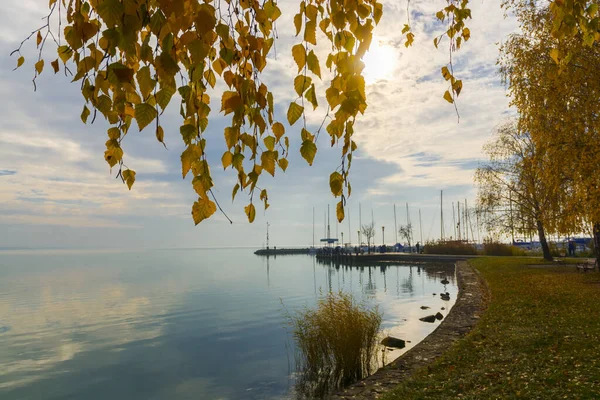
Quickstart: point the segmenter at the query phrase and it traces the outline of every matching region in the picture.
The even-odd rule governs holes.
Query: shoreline
[[[446,317],[435,330],[414,347],[370,376],[356,383],[329,397],[329,399],[336,400],[355,399],[362,400],[378,398],[392,389],[419,369],[430,364],[439,357],[452,345],[470,332],[477,323],[481,312],[486,309],[489,290],[485,282],[476,270],[465,261],[456,261],[456,275],[459,291],[456,302]]]

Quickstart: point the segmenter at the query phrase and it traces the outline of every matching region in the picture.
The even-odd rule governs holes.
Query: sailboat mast
[[[460,207],[460,203],[458,200],[457,205],[458,223],[458,240],[460,241],[462,237],[461,232],[461,216]]]
[[[348,235],[348,239],[351,246],[352,237],[351,234],[351,230],[350,217],[351,213],[350,211],[351,209],[349,205],[348,204],[347,210],[348,208],[348,228],[349,230]]]
[[[441,227],[440,225],[441,231],[440,239],[443,243],[444,239],[444,231],[443,212],[443,190],[441,190],[440,193],[440,203],[441,221]]]
[[[464,209],[465,215],[464,221],[466,234],[466,240],[468,243],[469,239],[469,231],[468,212],[467,200],[465,197],[465,205]]]
[[[397,225],[396,210],[396,206],[394,202],[393,208],[394,212],[394,218],[395,236],[395,243],[393,244],[397,244],[398,242],[398,238],[397,236],[398,232]]]
[[[453,222],[454,238],[457,238],[457,230],[456,232],[457,226],[456,222],[455,213],[454,202],[451,203],[452,207]]]
[[[313,205],[312,222],[312,246],[314,249],[315,245],[315,209]]]
[[[421,245],[423,245],[422,227],[421,211],[419,208],[419,221],[420,231],[420,235]]]
[[[330,237],[330,227],[329,210],[329,205],[328,203],[327,212],[327,239],[331,238]]]

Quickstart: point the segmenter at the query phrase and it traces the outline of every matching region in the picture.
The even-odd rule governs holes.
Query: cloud
[[[194,229],[189,214],[195,195],[188,180],[181,179],[180,156],[183,147],[178,131],[180,121],[176,99],[160,119],[166,132],[167,151],[155,140],[153,132],[132,130],[123,142],[126,166],[137,171],[136,183],[130,192],[115,176],[102,157],[108,124],[99,117],[93,125],[83,125],[78,117],[83,103],[79,87],[60,74],[53,75],[45,71],[37,80],[37,92],[33,92],[31,82],[35,45],[30,43],[22,48],[27,64],[13,73],[16,58],[0,58],[0,96],[6,100],[0,110],[0,178],[0,240],[18,240],[7,229],[21,233],[41,227],[65,227],[72,243],[81,243],[76,230],[96,229],[98,233],[89,235],[89,242],[103,242],[109,227],[139,234],[121,236],[123,245],[165,246],[232,245],[257,245],[262,241],[265,221],[282,225],[278,240],[291,244],[305,243],[311,235],[312,207],[316,207],[319,220],[333,199],[328,187],[328,175],[340,165],[341,147],[331,145],[326,131],[320,134],[315,165],[310,169],[299,155],[299,127],[286,127],[291,143],[290,165],[286,173],[262,178],[261,187],[268,188],[271,207],[265,212],[258,208],[256,225],[247,226],[243,208],[250,200],[243,192],[233,203],[230,198],[236,175],[219,167],[224,148],[222,132],[228,121],[214,104],[207,133],[207,158],[211,164],[217,200],[236,225],[230,226],[222,214]],[[445,26],[433,17],[446,4],[427,1],[410,1],[410,24],[415,37],[415,44],[407,49],[398,27],[407,20],[406,4],[385,0],[382,22],[375,30],[373,50],[365,58],[369,75],[367,89],[369,108],[357,120],[354,131],[359,150],[355,154],[350,176],[353,192],[346,215],[356,222],[358,202],[368,209],[373,207],[379,220],[390,220],[389,206],[378,212],[378,205],[421,200],[425,212],[434,215],[434,203],[427,200],[442,189],[459,197],[473,199],[472,173],[482,158],[481,147],[497,123],[512,112],[496,71],[497,43],[517,27],[513,19],[504,19],[499,0],[471,4],[474,19],[466,21],[472,36],[453,57],[455,75],[463,81],[463,90],[457,102],[458,112],[441,97],[447,88],[439,69],[449,62],[446,44],[435,50],[432,39],[443,32]],[[299,3],[283,1],[276,45],[262,79],[275,94],[276,119],[285,123],[288,104],[296,98],[292,81],[298,70],[289,50],[297,41],[292,20]],[[34,0],[9,0],[0,19],[0,53],[8,54],[39,24],[46,11]],[[315,80],[320,108],[307,112],[308,129],[315,133],[326,115],[324,91],[332,74],[323,66],[329,49],[321,35],[321,45],[314,48],[322,64],[323,80]],[[56,238],[48,237],[40,245],[51,245]],[[216,105],[218,98],[215,92],[210,93]]]

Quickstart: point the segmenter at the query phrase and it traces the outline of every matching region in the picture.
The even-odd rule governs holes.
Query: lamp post
[[[359,249],[361,245],[360,240],[360,230],[357,231],[358,243],[358,244]]]
[[[382,243],[385,248],[385,239],[384,232],[385,228],[386,227],[382,226]]]
[[[344,247],[344,243],[343,236],[344,235],[342,231],[341,233],[341,242],[342,248]]]

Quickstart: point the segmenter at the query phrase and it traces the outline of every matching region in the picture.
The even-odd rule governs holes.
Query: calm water
[[[314,304],[319,293],[329,290],[352,291],[357,298],[379,306],[384,315],[384,328],[390,333],[410,341],[408,349],[438,326],[417,321],[420,317],[450,306],[457,294],[452,270],[443,267],[391,266],[386,267],[344,268],[320,264],[308,256],[282,256],[268,259],[253,255],[251,250],[231,250],[162,250],[139,252],[79,252],[57,251],[35,252],[0,252],[0,398],[4,400],[49,399],[283,399],[292,397],[293,378],[290,334],[286,331],[284,307],[289,311]],[[445,276],[452,282],[443,290],[451,293],[451,304],[431,295],[444,289],[440,282]],[[421,305],[431,306],[432,310],[422,311]]]

